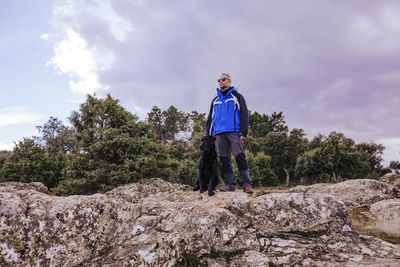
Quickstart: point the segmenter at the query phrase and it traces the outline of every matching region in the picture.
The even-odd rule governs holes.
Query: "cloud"
[[[124,41],[131,28],[129,24],[114,12],[109,1],[83,2],[78,3],[74,1],[58,1],[53,10],[54,19],[53,23],[55,28],[61,33],[55,34],[45,33],[41,35],[42,39],[54,42],[54,57],[47,64],[54,67],[58,74],[65,74],[70,77],[69,86],[73,93],[77,95],[84,95],[107,91],[109,87],[99,82],[99,73],[110,67],[114,60],[112,51],[102,48],[101,44],[87,43],[92,40],[86,36],[82,37],[85,33],[92,33],[94,28],[98,27],[103,29],[107,28],[110,34],[118,41]],[[81,22],[93,18],[94,24],[81,24]],[[84,25],[88,26],[89,29],[84,30]],[[107,27],[103,28],[104,24]]]
[[[50,40],[51,36],[52,35],[45,33],[47,34],[41,34],[41,37],[42,39],[47,41]]]
[[[266,113],[283,111],[289,127],[302,128],[311,135],[339,131],[358,141],[378,140],[399,135],[400,127],[398,117],[400,98],[398,72],[400,68],[400,20],[398,16],[400,5],[399,1],[348,1],[344,3],[336,1],[273,1],[255,0],[251,4],[241,1],[150,1],[104,0],[99,1],[59,1],[54,8],[53,19],[56,30],[66,33],[56,45],[65,40],[67,47],[78,47],[76,55],[66,54],[68,58],[86,58],[75,64],[67,64],[64,70],[75,77],[81,77],[81,81],[71,80],[71,88],[78,92],[86,92],[107,90],[131,111],[143,113],[155,105],[165,109],[172,104],[181,110],[207,112],[217,84],[216,79],[221,72],[231,73],[234,84],[245,97],[250,110]],[[61,69],[63,65],[61,60],[53,64]]]
[[[71,29],[65,29],[65,36],[55,43],[54,50],[54,57],[46,63],[49,66],[53,65],[59,74],[67,74],[72,78],[78,77],[78,81],[69,81],[70,88],[74,94],[81,95],[92,94],[97,90],[106,89],[99,82],[97,73],[99,69],[98,64],[95,59],[94,52],[87,48],[87,43],[79,35]],[[50,38],[48,35],[41,36],[46,40]]]
[[[389,1],[381,4],[378,8],[375,14],[368,13],[366,14],[355,14],[350,25],[348,33],[348,38],[349,46],[354,47],[353,51],[359,56],[383,58],[390,58],[395,53],[400,53],[400,41],[397,37],[400,33],[400,19],[398,15],[400,11],[399,3],[395,4]]]
[[[18,124],[34,122],[38,120],[42,119],[42,116],[36,113],[29,111],[31,110],[27,107],[22,106],[18,106],[16,107],[12,107],[4,108],[0,110],[0,127],[1,127],[13,124]]]
[[[1,143],[0,141],[0,150],[14,150],[12,149],[16,146],[15,145],[14,143]]]

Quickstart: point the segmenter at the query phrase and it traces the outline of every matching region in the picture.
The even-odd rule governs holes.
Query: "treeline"
[[[59,119],[51,117],[43,126],[37,126],[40,135],[24,139],[18,142],[13,151],[0,151],[1,181],[42,182],[56,195],[87,194],[106,191],[120,185],[158,176],[172,182],[193,185],[197,172],[197,164],[200,154],[198,147],[205,130],[206,114],[193,111],[189,113],[178,110],[173,106],[164,111],[155,106],[148,114],[147,119],[143,121],[123,108],[117,100],[108,95],[104,98],[88,95],[85,103],[81,104],[79,111],[72,112],[69,118],[70,126],[65,125]],[[250,112],[250,133],[245,142],[247,156],[252,178],[255,186],[272,186],[293,183],[338,182],[342,179],[367,178],[376,178],[391,170],[381,165],[384,146],[372,142],[356,144],[353,140],[333,131],[329,136],[318,135],[310,141],[306,138],[303,129],[293,129],[289,131],[282,112],[269,115]]]

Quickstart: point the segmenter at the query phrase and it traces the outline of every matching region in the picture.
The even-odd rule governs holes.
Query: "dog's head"
[[[204,152],[208,152],[214,150],[215,148],[215,142],[216,138],[214,136],[210,135],[207,135],[202,137],[199,148]]]

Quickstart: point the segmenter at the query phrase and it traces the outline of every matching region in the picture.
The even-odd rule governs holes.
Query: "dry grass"
[[[254,194],[255,196],[259,196],[267,194],[276,193],[287,193],[290,188],[286,187],[258,187],[254,188]]]
[[[354,230],[362,234],[374,236],[386,241],[396,244],[400,244],[400,218],[395,219],[390,221],[379,221],[373,218],[369,213],[369,209],[365,208],[360,208],[349,211],[350,216],[352,220]]]

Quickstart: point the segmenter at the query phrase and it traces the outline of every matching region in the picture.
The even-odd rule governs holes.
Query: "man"
[[[249,169],[245,154],[243,142],[247,136],[249,125],[248,111],[244,97],[231,85],[231,76],[223,72],[218,80],[219,86],[217,89],[217,95],[212,101],[206,127],[206,135],[216,135],[216,142],[218,149],[222,166],[222,170],[225,186],[218,189],[224,192],[230,191],[231,192],[235,191],[236,185],[236,179],[233,172],[231,158],[232,151],[240,173],[240,182],[245,193],[254,193],[251,186],[252,182],[249,175]]]

